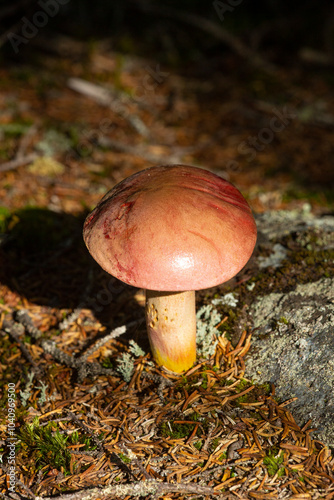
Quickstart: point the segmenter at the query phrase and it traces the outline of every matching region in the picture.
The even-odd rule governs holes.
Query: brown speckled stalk
[[[196,326],[195,295],[195,291],[175,292],[161,292],[146,290],[146,318],[147,330],[153,356],[157,363],[171,371],[179,373],[188,369],[193,365],[196,359]]]

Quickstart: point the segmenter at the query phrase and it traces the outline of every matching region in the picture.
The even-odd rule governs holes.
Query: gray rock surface
[[[328,232],[332,232],[334,229],[334,218],[332,215],[318,216],[314,215],[309,204],[304,204],[303,209],[287,211],[283,210],[266,212],[257,216],[256,221],[260,237],[270,240],[276,239],[293,232],[302,232],[309,228],[316,228]],[[331,239],[332,245],[334,242],[333,235]]]
[[[250,307],[249,316],[254,328],[251,348],[246,360],[246,377],[258,383],[271,382],[275,384],[277,396],[282,400],[299,398],[288,406],[298,424],[303,426],[310,418],[317,431],[313,434],[330,447],[334,447],[334,276],[326,276],[314,282],[297,284],[294,290],[285,293],[274,289],[266,295],[257,297]],[[313,246],[318,245],[320,249],[334,247],[334,217],[329,216],[317,218],[307,210],[303,212],[269,212],[258,218],[259,240],[266,247],[272,245],[272,260],[266,261],[274,268],[279,267],[282,256],[282,251],[277,252],[277,245],[282,237],[295,231],[301,240],[310,227],[317,229],[317,239]],[[264,261],[260,257],[258,264],[260,268]]]

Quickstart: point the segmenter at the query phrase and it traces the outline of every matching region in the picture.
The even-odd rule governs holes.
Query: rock
[[[293,232],[303,232],[309,228],[313,228],[320,229],[326,232],[333,231],[334,229],[334,217],[331,215],[315,216],[311,211],[310,205],[306,203],[301,210],[297,210],[287,211],[283,210],[266,212],[257,216],[256,219],[260,239],[273,240],[292,233]],[[331,239],[332,245],[334,242],[333,235]]]
[[[334,246],[334,216],[316,217],[307,210],[300,212],[268,212],[258,217],[258,223],[260,247],[272,250],[271,257],[265,262],[272,266],[269,276],[271,283],[267,284],[267,293],[257,297],[249,307],[249,316],[254,328],[251,349],[246,359],[246,377],[258,383],[273,382],[276,388],[276,393],[280,400],[299,398],[288,406],[298,424],[303,425],[311,418],[313,428],[318,428],[314,435],[328,446],[334,447],[334,279],[332,271],[333,267],[332,250]],[[307,248],[328,260],[330,272],[324,271],[322,277],[312,282],[312,278],[317,274],[310,269],[306,259],[303,268],[303,281],[298,283],[298,276],[291,280],[293,290],[280,290],[277,286],[278,281],[274,279],[284,253],[278,245],[286,247],[286,239],[290,234],[294,235],[292,250],[287,248],[286,260],[296,248]],[[258,264],[263,276],[267,269],[262,269],[264,260],[260,258]],[[305,282],[308,270],[311,277],[310,283]]]

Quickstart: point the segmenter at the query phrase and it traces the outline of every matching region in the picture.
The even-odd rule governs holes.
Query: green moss
[[[194,447],[198,450],[200,451],[202,447],[203,444],[202,441],[198,441],[194,443]]]
[[[102,367],[108,369],[109,369],[113,368],[113,364],[111,358],[105,358],[102,363]]]
[[[264,457],[263,462],[263,463],[267,469],[269,476],[273,476],[277,473],[278,476],[280,477],[285,475],[285,471],[283,466],[282,468],[281,464],[282,464],[284,459],[283,452],[279,452],[276,448],[271,448],[267,453],[266,457]]]
[[[20,136],[25,133],[26,133],[30,125],[30,122],[29,124],[20,122],[14,122],[10,123],[0,124],[0,132],[4,132],[5,136],[12,137],[16,137]]]
[[[261,384],[253,384],[253,382],[248,380],[242,379],[236,387],[236,392],[241,392],[249,387],[254,386],[252,390],[245,394],[235,399],[234,403],[238,406],[242,403],[249,403],[256,402],[267,397],[271,395],[271,385],[269,382]],[[258,419],[259,415],[254,411],[255,416],[254,418]]]
[[[207,374],[203,373],[202,378],[202,382],[201,386],[203,389],[207,389],[208,385],[208,379]]]
[[[241,392],[246,389],[252,385],[250,381],[246,379],[241,379],[238,384],[237,384],[235,388],[237,392]]]
[[[79,435],[78,431],[74,431],[71,436],[71,441],[73,445],[79,444]]]
[[[163,422],[160,427],[160,434],[164,437],[170,437],[173,439],[180,439],[187,438],[193,430],[193,426],[190,424],[177,424],[169,422]]]
[[[239,397],[235,400],[236,404],[247,403],[251,402],[250,401],[250,398],[248,393],[244,395]]]
[[[194,413],[184,418],[186,421],[193,420],[195,424],[189,423],[183,423],[185,424],[170,422],[171,421],[163,422],[160,426],[160,434],[164,437],[170,437],[173,439],[181,439],[188,438],[193,431],[194,427],[199,419],[199,415],[195,412]],[[198,428],[196,435],[200,437],[200,431]],[[205,422],[203,422],[202,425],[205,429]],[[176,420],[181,420],[180,418]]]
[[[262,391],[265,395],[269,396],[271,394],[271,390],[272,388],[270,383],[268,382],[266,383],[260,384],[256,386],[258,390]]]
[[[81,444],[85,444],[85,446],[83,449],[86,451],[94,451],[97,449],[97,445],[92,443],[94,443],[94,442],[92,438],[88,436],[83,436],[80,440]]]
[[[68,436],[60,433],[58,429],[56,431],[51,423],[46,426],[40,427],[38,418],[35,418],[32,424],[27,424],[23,426],[20,432],[19,437],[21,441],[20,446],[22,453],[36,463],[38,470],[48,465],[59,470],[62,468],[66,471],[69,467],[71,456],[66,447],[67,445]]]
[[[26,465],[38,470],[42,469],[46,472],[51,468],[62,470],[65,476],[70,474],[70,470],[71,454],[67,445],[72,445],[83,444],[82,451],[94,451],[97,447],[95,440],[90,436],[74,431],[71,435],[67,435],[61,432],[58,428],[58,424],[52,421],[45,426],[39,425],[39,420],[37,416],[32,423],[23,425],[18,435],[20,442],[18,449],[18,454]],[[85,470],[85,466],[80,465],[80,471]],[[104,434],[100,434],[99,439],[103,439]],[[22,420],[26,420],[26,416]]]
[[[241,379],[235,388],[236,392],[238,393],[242,392],[252,385],[253,384],[249,381],[245,379]],[[235,402],[237,405],[241,403],[245,403],[249,402],[253,400],[253,397],[251,393],[253,391],[250,391],[250,392],[243,395],[237,398],[236,398]]]
[[[230,341],[232,340],[232,334],[230,332],[226,331],[224,333],[225,338]]]
[[[267,267],[264,271],[260,271],[255,278],[256,285],[250,296],[246,291],[248,298],[265,295],[274,291],[287,292],[294,290],[298,284],[303,284],[316,281],[324,277],[332,276],[334,272],[334,249],[328,248],[329,241],[332,236],[328,233],[315,229],[311,229],[299,234],[292,233],[276,241],[288,249],[288,254],[286,259],[282,261],[278,268]]]
[[[124,463],[129,464],[131,461],[131,459],[124,454],[120,453],[119,453],[118,457],[119,455],[119,457]]]

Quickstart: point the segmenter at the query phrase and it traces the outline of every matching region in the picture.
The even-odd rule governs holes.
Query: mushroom
[[[153,357],[157,363],[174,372],[179,373],[190,368],[196,360],[196,326],[195,291],[216,286],[230,279],[240,271],[250,258],[256,242],[256,225],[249,206],[239,191],[230,183],[210,171],[186,165],[170,165],[152,167],[134,174],[122,181],[106,194],[85,221],[83,235],[89,252],[105,271],[126,283],[146,290],[146,325]]]

